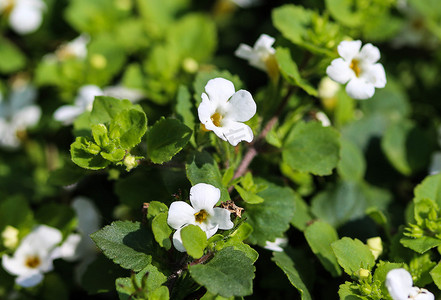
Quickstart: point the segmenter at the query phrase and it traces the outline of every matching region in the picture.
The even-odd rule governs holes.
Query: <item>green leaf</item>
[[[26,58],[24,54],[20,51],[21,50],[8,40],[0,36],[0,57],[2,58],[0,61],[0,73],[11,73],[19,70],[26,66]]]
[[[318,96],[317,90],[305,80],[301,76],[298,69],[297,64],[293,60],[290,53],[289,49],[283,48],[278,47],[275,54],[279,67],[283,75],[287,81],[293,85],[298,86],[304,90],[310,95],[316,97]]]
[[[189,270],[192,277],[196,282],[206,287],[209,292],[213,294],[218,294],[223,297],[242,296],[251,295],[253,290],[252,287],[252,281],[254,277],[254,273],[255,269],[251,260],[243,252],[233,249],[232,247],[223,249],[215,254],[214,258],[207,263],[190,266]]]
[[[330,127],[323,127],[319,122],[310,122],[306,123],[302,122],[296,125],[290,132],[286,140],[282,153],[283,160],[291,167],[299,171],[312,173],[316,175],[330,175],[332,171],[338,164],[340,152],[339,133],[334,129]]]
[[[244,202],[251,204],[256,204],[264,202],[264,199],[261,197],[250,191],[248,191],[244,189],[238,185],[234,185],[235,188],[241,197]]]
[[[231,199],[227,190],[222,184],[222,177],[217,164],[208,152],[202,151],[204,152],[194,152],[189,161],[186,165],[186,170],[187,176],[192,185],[193,186],[199,183],[205,183],[213,185],[221,190],[221,194],[220,201],[224,202]]]
[[[371,270],[375,263],[375,259],[367,245],[363,244],[360,240],[356,239],[352,239],[347,237],[343,237],[343,238],[337,241],[332,243],[331,246],[338,261],[338,262],[345,272],[351,276],[357,273],[360,268]]]
[[[302,300],[312,300],[311,296],[298,271],[297,270],[294,262],[286,253],[282,252],[273,252],[273,256],[272,259],[277,265],[286,275],[293,286],[297,288],[300,293]]]
[[[179,119],[183,124],[192,129],[195,127],[195,115],[194,108],[193,104],[191,100],[191,95],[187,87],[183,85],[179,85],[177,96],[176,111]]]
[[[161,164],[172,159],[172,157],[182,150],[183,148],[188,142],[192,134],[192,130],[178,120],[169,118],[166,119],[162,118],[153,125],[149,130],[147,134],[147,153],[152,162],[157,164]]]
[[[96,155],[100,152],[99,146],[90,141],[84,137],[77,137],[74,143],[72,143],[70,148],[71,156],[72,161],[79,166],[83,168],[95,170],[102,169],[106,167],[110,163],[100,155]]]
[[[166,213],[168,212],[168,208],[167,205],[161,202],[157,201],[150,201],[149,204],[147,212],[147,219],[152,219],[162,213]]]
[[[92,111],[90,115],[90,122],[93,126],[93,124],[105,124],[110,122],[121,112],[128,109],[135,108],[141,111],[143,110],[140,106],[134,105],[128,100],[122,100],[110,97],[104,96],[96,96],[93,103],[93,107]]]
[[[291,224],[295,227],[301,231],[305,231],[308,222],[312,220],[313,218],[310,213],[310,209],[308,205],[300,196],[296,195],[295,200],[295,213],[291,221]]]
[[[123,269],[119,266],[115,264],[103,255],[99,255],[87,268],[81,280],[81,287],[85,289],[89,294],[94,294],[103,293],[115,290],[115,280],[119,277],[127,275],[127,271]]]
[[[125,155],[126,155],[126,151],[122,149],[115,149],[108,153],[104,152],[100,152],[100,155],[107,160],[111,161],[112,162],[119,162],[123,160]]]
[[[158,293],[154,293],[154,291],[162,287],[161,285],[166,282],[167,278],[164,274],[159,271],[156,267],[150,264],[138,273],[135,275],[133,279],[129,277],[119,278],[115,281],[116,289],[120,298],[126,300],[132,299],[131,295],[135,295],[140,291],[136,288],[141,288],[141,296],[147,295],[149,299],[156,299],[154,298],[149,298]],[[167,298],[161,298],[164,299],[169,299]]]
[[[152,237],[149,229],[137,222],[134,223],[129,221],[116,221],[111,224],[96,232],[91,235],[92,239],[108,258],[112,259],[115,263],[120,265],[124,268],[139,271],[151,263],[151,255],[147,254],[151,252],[152,242]]]
[[[9,225],[14,227],[20,230],[27,228],[26,227],[30,228],[32,224],[33,218],[33,213],[27,201],[20,197],[9,197],[0,201],[0,232],[3,232],[4,228]]]
[[[285,231],[289,228],[290,222],[295,215],[295,202],[296,194],[288,187],[281,187],[269,182],[263,180],[259,180],[268,186],[268,188],[258,193],[258,196],[263,198],[265,202],[258,204],[246,204],[244,216],[247,218],[247,222],[253,227],[253,231],[249,238],[250,242],[264,246],[266,241],[274,241],[276,237],[281,237]]]
[[[437,174],[435,175],[428,176],[418,185],[417,185],[414,191],[415,196],[414,201],[417,202],[418,200],[426,198],[434,201],[439,205],[437,206],[441,207],[441,174]]]
[[[339,297],[340,300],[365,300],[365,298],[356,294],[359,292],[358,287],[358,286],[351,282],[344,282],[346,283],[341,285],[340,284],[338,293]],[[354,289],[352,286],[354,286],[355,285]]]
[[[430,272],[430,274],[434,282],[440,290],[441,288],[441,262],[439,262]]]
[[[380,261],[377,265],[373,276],[373,280],[376,281],[382,282],[381,289],[383,295],[387,295],[389,294],[386,286],[385,285],[386,278],[387,274],[390,270],[398,268],[402,268],[404,267],[404,263],[393,263]]]
[[[181,229],[181,234],[182,242],[189,255],[196,259],[200,258],[204,254],[204,250],[207,245],[207,237],[205,232],[198,226],[190,224]]]
[[[109,145],[110,141],[108,135],[107,127],[103,124],[97,124],[91,126],[92,132],[93,137],[96,144],[102,148],[106,147]]]
[[[433,248],[441,245],[441,239],[434,238],[432,237],[424,236],[420,238],[404,237],[400,239],[400,243],[404,246],[413,250],[421,254]]]
[[[147,299],[150,300],[169,300],[169,290],[166,286],[162,286],[158,288],[157,288],[147,295]]]
[[[173,231],[169,226],[167,222],[167,216],[168,216],[167,212],[162,212],[155,216],[152,221],[152,231],[155,239],[161,247],[166,248],[164,249],[168,250],[172,247],[171,246],[170,236]],[[149,207],[149,213],[150,211],[150,205]]]
[[[361,25],[362,17],[359,11],[354,12],[352,8],[354,4],[354,0],[325,0],[326,6],[330,12],[333,18],[334,18],[344,25],[350,27],[356,27]]]
[[[407,120],[402,120],[391,125],[386,131],[381,143],[382,149],[393,166],[400,172],[405,175],[409,175],[422,170],[429,165],[430,155],[434,149],[433,141],[435,140],[435,135],[431,136],[431,132],[418,127],[413,121]]]
[[[304,232],[306,240],[314,253],[319,259],[323,266],[330,272],[332,276],[336,277],[341,275],[341,269],[337,261],[337,259],[332,249],[331,244],[338,240],[338,235],[336,231],[333,227],[326,223],[322,221],[316,221],[306,228],[305,232]]]
[[[147,129],[147,119],[145,113],[136,109],[132,109],[128,110],[125,110],[117,114],[112,120],[109,127],[110,136],[119,138],[120,144],[122,148],[127,149],[132,148],[141,142],[141,139],[145,133]]]
[[[340,152],[340,156],[341,158],[337,166],[337,170],[342,179],[350,181],[352,180],[356,181],[360,181],[363,179],[366,169],[366,163],[363,154],[359,148],[353,143],[343,138],[340,141],[341,145]]]

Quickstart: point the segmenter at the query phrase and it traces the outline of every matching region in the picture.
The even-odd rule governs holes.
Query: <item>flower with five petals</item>
[[[256,112],[256,104],[251,94],[245,90],[240,90],[236,92],[232,82],[222,78],[217,78],[209,80],[205,87],[206,93],[201,93],[202,101],[198,108],[198,113],[199,119],[202,124],[204,129],[208,131],[212,131],[220,138],[225,141],[228,141],[231,145],[235,146],[241,141],[251,142],[253,139],[253,133],[250,127],[243,123],[253,117]]]
[[[173,244],[176,249],[181,252],[187,252],[183,245],[180,232],[181,232],[182,228],[190,224],[198,226],[205,232],[208,238],[214,235],[218,229],[227,230],[233,228],[233,224],[230,218],[230,213],[227,209],[216,207],[214,207],[220,198],[220,190],[212,185],[204,183],[198,183],[190,189],[190,199],[191,205],[182,201],[175,201],[170,206],[168,214],[167,222],[172,228],[177,230],[173,236]]]
[[[393,300],[406,300],[410,299],[419,300],[434,300],[434,295],[427,290],[422,288],[414,287],[412,277],[410,273],[406,270],[402,268],[392,269],[394,270],[389,271],[386,277],[386,286]]]
[[[338,52],[341,57],[333,60],[327,68],[326,73],[331,79],[339,83],[343,84],[347,83],[346,90],[349,96],[355,99],[367,99],[373,96],[376,88],[383,88],[386,84],[386,76],[382,64],[376,62],[380,59],[380,53],[378,48],[369,43],[365,45],[361,48],[361,40],[355,41],[342,41],[337,48]]]

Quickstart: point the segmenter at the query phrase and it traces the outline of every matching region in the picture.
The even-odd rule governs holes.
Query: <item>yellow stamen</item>
[[[201,130],[205,132],[211,131],[207,129],[204,124],[201,123],[200,126]]]
[[[195,221],[199,223],[201,223],[207,219],[208,215],[208,213],[204,210],[203,209],[193,215],[195,215]]]
[[[223,119],[222,115],[217,112],[215,113],[210,117],[213,123],[216,127],[220,127],[221,125],[222,117]]]
[[[41,261],[39,257],[37,256],[28,256],[26,259],[25,264],[27,267],[32,268],[37,268],[41,263]]]
[[[359,76],[361,72],[361,70],[359,66],[359,61],[355,59],[354,58],[351,62],[351,64],[349,66],[354,72],[357,77],[359,77]]]

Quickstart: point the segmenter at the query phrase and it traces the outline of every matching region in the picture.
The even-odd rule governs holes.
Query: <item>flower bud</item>
[[[1,234],[2,239],[3,241],[3,245],[7,248],[11,249],[15,248],[18,244],[18,238],[19,230],[12,226],[9,225],[5,227],[5,228]]]
[[[138,163],[135,157],[129,154],[124,159],[124,165],[126,166],[126,170],[129,171],[134,168],[138,165]]]
[[[370,238],[367,240],[367,244],[375,259],[376,259],[380,256],[383,251],[383,249],[381,237],[372,237],[374,238]]]
[[[360,279],[367,279],[369,277],[370,273],[370,271],[366,269],[361,268],[356,272],[356,276]]]

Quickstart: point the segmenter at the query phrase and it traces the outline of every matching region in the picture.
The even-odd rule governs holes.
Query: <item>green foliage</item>
[[[154,124],[147,133],[147,153],[152,162],[159,164],[169,161],[175,155],[187,144],[192,134],[192,130],[176,119],[165,119],[163,118]]]
[[[282,154],[284,162],[296,170],[304,172],[309,172],[316,175],[330,175],[332,171],[338,164],[340,147],[338,132],[331,128],[327,127],[323,127],[320,123],[315,122],[303,123],[297,124],[290,132],[286,139]]]
[[[169,238],[172,232],[172,230],[167,223],[167,218],[168,214],[165,212],[161,212],[154,217],[152,221],[152,231],[155,239],[161,247],[162,247],[168,250],[171,248],[171,243],[170,238]],[[150,212],[150,208],[149,206],[149,210]]]
[[[139,271],[149,265],[152,259],[150,254],[152,245],[152,237],[149,230],[139,222],[121,221],[116,221],[90,236],[93,240],[106,256],[122,267],[127,269],[131,269],[135,271]]]
[[[305,237],[309,245],[314,253],[319,259],[323,266],[335,277],[340,276],[342,272],[331,246],[332,243],[338,240],[338,235],[336,231],[333,227],[326,223],[321,221],[316,221],[306,228],[305,232]]]
[[[22,52],[12,43],[6,39],[0,36],[0,55],[2,59],[0,63],[0,73],[9,73],[17,71],[21,69],[25,66],[26,62],[26,58]]]
[[[286,253],[282,252],[274,252],[272,260],[277,264],[277,266],[281,268],[288,278],[290,282],[300,293],[302,300],[307,300],[312,299],[310,294],[297,269],[296,268],[295,264],[291,258]]]
[[[195,265],[189,267],[190,274],[195,281],[206,287],[209,292],[214,294],[218,294],[223,297],[240,296],[250,295],[252,292],[252,282],[254,275],[255,268],[251,260],[242,252],[229,247],[217,252],[214,256],[208,263]]]
[[[360,268],[371,270],[375,264],[375,259],[368,247],[359,240],[357,239],[353,239],[346,237],[344,237],[339,240],[332,243],[331,246],[333,250],[339,264],[344,270],[348,275],[354,275],[358,272]]]
[[[193,225],[187,225],[181,230],[181,234],[182,242],[188,254],[194,258],[200,258],[204,254],[204,250],[207,245],[207,238],[206,234],[199,226]]]
[[[261,182],[268,186],[268,187],[256,195],[264,199],[264,202],[257,204],[251,204],[247,203],[245,207],[245,216],[248,222],[252,227],[253,231],[249,238],[250,241],[255,244],[264,245],[266,241],[272,241],[276,238],[281,236],[288,229],[290,222],[295,215],[295,200],[296,196],[292,190],[288,187],[281,187],[266,181],[262,180],[258,182]]]

